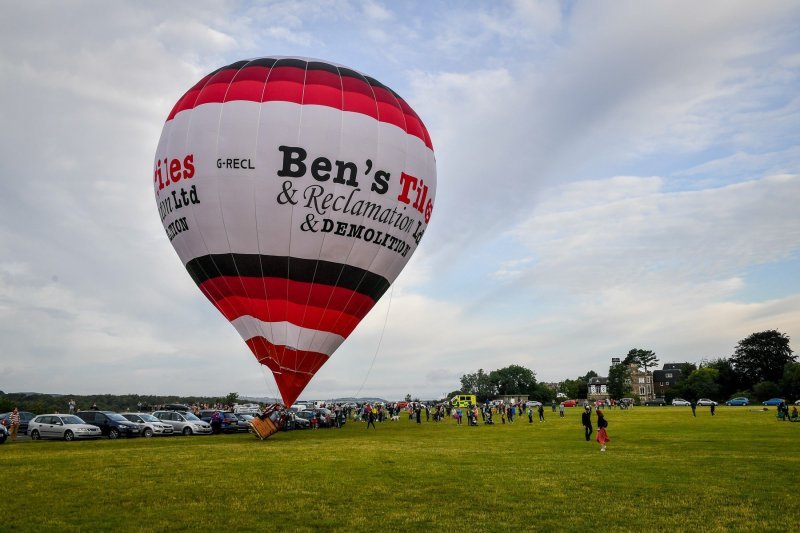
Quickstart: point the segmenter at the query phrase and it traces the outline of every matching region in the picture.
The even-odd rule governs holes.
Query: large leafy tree
[[[762,401],[779,396],[780,392],[780,388],[777,383],[770,381],[762,381],[753,386],[753,392],[757,400]]]
[[[534,388],[529,395],[530,399],[537,400],[543,403],[548,403],[552,401],[555,397],[555,392],[548,386],[543,383],[537,383]]]
[[[785,366],[783,377],[781,381],[781,389],[787,400],[792,400],[800,398],[800,363],[790,363]]]
[[[709,361],[702,366],[714,369],[718,371],[717,382],[719,386],[719,396],[723,399],[730,398],[736,395],[743,390],[751,388],[752,384],[746,383],[741,374],[735,368],[730,358],[718,358]]]
[[[785,365],[797,361],[789,344],[789,336],[774,330],[769,330],[752,334],[738,343],[731,359],[734,367],[738,373],[742,375],[750,386],[763,381],[779,382],[783,376]]]
[[[227,395],[223,400],[223,404],[226,405],[232,406],[234,404],[238,402],[239,395],[235,392],[232,392],[227,394]]]
[[[702,398],[719,399],[719,386],[717,382],[719,373],[716,369],[705,367],[693,372],[687,379],[683,387],[684,393],[687,398],[695,400]]]
[[[631,374],[629,366],[626,364],[616,364],[609,367],[607,388],[609,396],[614,399],[620,399],[629,396],[631,391]]]
[[[478,401],[483,402],[494,397],[497,393],[495,384],[491,380],[490,375],[484,372],[482,368],[475,373],[462,375],[461,380],[462,394],[475,394]]]
[[[564,393],[568,398],[575,399],[580,398],[579,393],[579,387],[580,383],[579,380],[567,379],[560,383],[559,388],[559,392]]]
[[[629,351],[623,362],[626,365],[631,364],[635,364],[646,372],[648,368],[651,368],[658,364],[659,360],[655,353],[651,350],[636,349],[636,348]]]
[[[536,389],[536,382],[535,373],[531,370],[519,365],[511,365],[494,371],[489,374],[492,383],[496,386],[497,393],[502,395],[525,394],[532,395]]]

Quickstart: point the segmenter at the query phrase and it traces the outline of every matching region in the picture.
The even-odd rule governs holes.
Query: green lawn
[[[776,422],[774,408],[763,413],[746,407],[719,407],[713,419],[704,407],[694,419],[689,408],[641,408],[607,411],[611,441],[607,452],[600,454],[597,442],[584,442],[579,409],[569,408],[564,419],[547,409],[545,423],[520,419],[512,425],[469,427],[446,423],[385,422],[368,431],[363,423],[348,422],[344,429],[280,433],[262,442],[247,434],[204,437],[179,437],[86,442],[24,441],[0,446],[4,487],[0,503],[3,528],[27,530],[292,530],[391,531],[428,530],[461,532],[541,530],[568,531],[718,530],[797,531],[800,513],[795,503],[800,483],[800,423]]]

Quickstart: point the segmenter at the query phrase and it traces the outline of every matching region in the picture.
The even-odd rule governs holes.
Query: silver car
[[[92,438],[100,438],[103,434],[98,426],[87,424],[81,419],[74,415],[50,414],[38,415],[29,422],[28,432],[31,439],[36,440],[43,438],[53,438],[71,441],[75,439]]]
[[[175,432],[173,426],[160,420],[151,414],[145,413],[121,413],[123,417],[132,422],[137,424],[141,429],[141,436],[146,437],[171,435]]]
[[[153,416],[159,419],[159,421],[166,423],[172,426],[175,433],[180,433],[185,436],[196,434],[211,434],[212,430],[211,425],[203,421],[192,413],[184,411],[154,411]]]

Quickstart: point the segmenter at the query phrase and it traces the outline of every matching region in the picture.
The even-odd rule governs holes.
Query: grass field
[[[545,423],[520,419],[512,425],[469,427],[446,423],[385,422],[367,431],[364,424],[349,421],[344,429],[280,433],[262,442],[248,434],[81,442],[25,441],[0,446],[3,486],[0,508],[3,530],[196,530],[487,531],[553,530],[707,531],[711,530],[798,531],[800,515],[796,500],[800,482],[800,423],[776,422],[774,408],[764,413],[744,407],[719,407],[713,419],[705,407],[693,419],[689,408],[666,407],[608,411],[610,443],[607,452],[600,454],[597,442],[584,442],[579,409],[569,408],[564,419],[547,409]]]

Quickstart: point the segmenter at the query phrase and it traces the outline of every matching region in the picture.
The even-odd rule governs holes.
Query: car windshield
[[[85,424],[85,422],[77,416],[70,415],[68,416],[62,416],[61,418],[65,424]]]
[[[186,419],[190,421],[201,421],[199,418],[192,413],[188,412],[184,413],[183,413]]]
[[[116,413],[108,413],[107,415],[109,419],[120,422],[127,422],[130,420],[128,420],[120,414]]]
[[[142,414],[140,415],[139,415],[141,419],[147,422],[157,422],[160,420],[154,416],[150,414]]]

